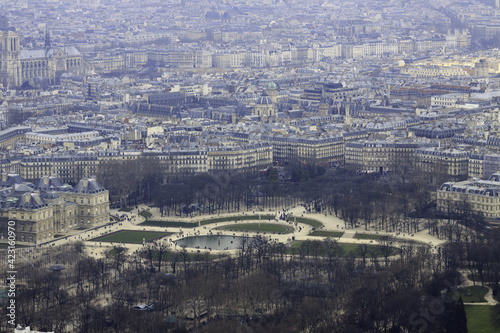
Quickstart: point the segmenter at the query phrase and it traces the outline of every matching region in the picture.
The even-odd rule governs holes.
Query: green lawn
[[[145,210],[142,211],[138,214],[142,216],[146,219],[146,220],[152,217],[152,214],[149,212]]]
[[[222,230],[242,231],[261,232],[268,232],[285,233],[289,233],[293,231],[293,228],[286,226],[277,224],[265,223],[242,223],[240,224],[234,224],[218,227],[215,229]]]
[[[128,230],[124,230],[122,231],[118,231],[107,235],[92,239],[91,241],[104,242],[117,242],[130,243],[141,244],[144,238],[146,242],[148,241],[167,236],[173,233],[163,232],[142,231]]]
[[[308,218],[300,217],[288,217],[287,221],[301,223],[309,225],[315,228],[319,228],[323,227],[323,224],[320,222],[316,220]]]
[[[205,225],[217,223],[222,222],[230,222],[250,220],[259,221],[259,215],[244,215],[242,216],[231,216],[216,218],[209,219],[198,222],[193,222],[171,221],[166,221],[148,220],[140,224],[146,226],[169,227],[181,227],[192,228],[197,227],[200,225]],[[261,220],[266,223],[269,219],[274,220],[274,215],[261,215]]]
[[[467,306],[466,304],[465,309],[467,317],[467,325],[469,333],[485,333],[500,332],[500,319],[499,321],[500,312],[498,306],[475,305]]]
[[[125,207],[127,208],[121,208],[117,211],[130,212],[134,209],[130,207]]]
[[[375,240],[379,240],[384,235],[370,234],[356,233],[354,237],[356,239],[364,239]]]
[[[319,230],[315,230],[308,235],[313,236],[324,237],[341,238],[344,233],[345,232],[329,231]]]
[[[200,224],[202,226],[217,223],[224,222],[247,221],[249,220],[254,221],[259,221],[259,215],[239,215],[237,216],[230,216],[214,218],[201,221]],[[149,220],[140,224],[146,226],[171,227],[182,227],[191,228],[198,227],[198,222],[164,221]],[[297,222],[310,225],[316,228],[324,227],[321,222],[312,219],[297,217]],[[268,222],[268,220],[274,220],[275,216],[267,214],[260,215],[260,220],[263,222]],[[293,222],[293,218],[288,220]],[[149,212],[143,211],[149,214]],[[254,231],[260,231],[259,229]],[[142,215],[142,212],[139,214]]]
[[[214,218],[201,221],[201,225],[205,225],[210,224],[222,222],[229,222],[239,220],[237,221],[250,220],[254,220],[258,221],[259,219],[259,215],[242,215],[240,216],[229,216],[217,218]],[[261,216],[260,214],[260,220],[265,221],[270,220],[274,220],[275,216],[273,215],[266,215],[262,214]]]
[[[198,223],[196,222],[190,222],[170,221],[162,221],[152,220],[148,220],[140,224],[142,226],[146,226],[165,227],[176,227],[191,228],[198,227]]]
[[[287,252],[291,254],[300,254],[301,248],[305,255],[313,255],[316,253],[320,256],[328,256],[328,250],[325,246],[324,242],[314,240],[316,241],[296,241],[291,243],[291,247],[289,247]],[[360,247],[363,245],[361,244],[341,243],[337,242],[337,244],[341,250],[341,256],[348,256],[361,257]],[[379,257],[383,257],[383,251],[381,246],[377,245],[367,245],[366,259],[374,256]],[[396,254],[396,248],[391,248],[391,255]]]
[[[455,293],[457,299],[461,296],[464,303],[468,303],[485,302],[484,296],[488,291],[489,290],[485,287],[479,286],[469,286],[469,287],[458,289]]]

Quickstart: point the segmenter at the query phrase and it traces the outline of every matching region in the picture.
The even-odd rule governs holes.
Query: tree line
[[[431,234],[450,241],[445,245],[434,249],[426,244],[412,243],[396,244],[388,238],[380,238],[378,255],[361,246],[356,256],[345,254],[339,244],[330,239],[302,243],[298,248],[260,238],[243,243],[235,255],[217,255],[193,252],[185,248],[176,251],[160,242],[148,243],[135,253],[118,246],[112,249],[99,259],[86,255],[83,243],[73,243],[58,247],[31,248],[25,256],[30,259],[18,266],[18,323],[40,330],[63,332],[214,332],[244,330],[260,332],[466,332],[466,320],[463,304],[454,292],[466,275],[477,283],[498,285],[500,262],[498,254],[499,231],[486,228],[485,218],[475,213],[466,205],[451,205],[447,213],[436,212],[427,177],[410,168],[392,175],[362,174],[350,169],[309,169],[305,166],[289,166],[287,181],[279,180],[278,170],[270,169],[254,177],[231,174],[176,175],[165,181],[154,162],[149,165],[128,161],[123,163],[110,162],[106,173],[100,175],[102,182],[121,205],[150,202],[159,207],[164,215],[188,215],[256,210],[280,209],[301,204],[306,212],[336,215],[344,219],[348,228],[363,224],[364,228],[392,232],[413,233],[428,227]],[[148,312],[131,310],[137,304],[154,304]],[[56,262],[67,267],[60,273],[46,269]],[[6,317],[1,317],[0,327],[6,328]],[[118,188],[122,180],[127,190]],[[0,251],[1,258],[6,261],[6,253]]]
[[[455,296],[454,289],[464,281],[459,270],[463,265],[470,267],[473,273],[493,283],[499,262],[490,257],[482,258],[486,262],[478,263],[478,257],[485,247],[492,257],[497,249],[489,246],[496,243],[499,234],[495,232],[474,246],[463,244],[463,255],[460,260],[454,257],[454,249],[446,247],[436,256],[427,245],[413,243],[401,244],[389,258],[373,255],[362,258],[346,255],[336,242],[329,239],[304,243],[296,249],[258,237],[245,243],[232,255],[190,252],[185,247],[176,252],[159,242],[150,242],[134,253],[118,246],[109,251],[100,260],[85,254],[83,243],[73,243],[58,247],[35,249],[25,255],[30,261],[18,266],[17,305],[17,322],[22,325],[31,325],[32,329],[62,332],[231,332],[243,327],[256,332],[466,332],[466,320],[462,300]],[[55,261],[67,268],[59,272],[47,270]],[[151,304],[150,311],[137,311],[132,308],[139,304]],[[7,327],[6,318],[0,318],[0,327]],[[426,315],[430,310],[432,321]]]

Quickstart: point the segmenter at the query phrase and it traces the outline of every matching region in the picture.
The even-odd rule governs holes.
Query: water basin
[[[206,235],[202,236],[192,236],[179,239],[174,242],[179,246],[185,246],[191,248],[205,249],[220,250],[232,250],[241,248],[242,242],[253,239],[250,237],[235,236],[225,235]]]

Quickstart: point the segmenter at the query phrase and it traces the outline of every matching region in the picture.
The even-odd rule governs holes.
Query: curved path
[[[174,251],[177,247],[172,241],[188,236],[217,234],[224,235],[247,235],[256,233],[217,230],[213,230],[217,227],[234,224],[238,216],[260,215],[276,215],[275,219],[270,222],[285,225],[294,229],[293,233],[283,234],[260,233],[271,241],[289,243],[292,239],[299,240],[319,240],[323,237],[310,236],[313,226],[301,223],[288,222],[277,219],[283,211],[259,211],[255,210],[246,212],[207,215],[191,217],[162,217],[158,208],[151,208],[141,204],[138,209],[134,209],[130,212],[120,212],[116,210],[111,210],[111,215],[127,215],[125,220],[107,227],[101,227],[96,230],[84,231],[77,235],[70,236],[70,240],[86,240],[86,248],[88,253],[96,257],[102,257],[112,247],[118,243],[93,242],[89,240],[105,234],[121,230],[142,230],[175,232],[174,234],[164,238]],[[429,235],[427,229],[413,235],[399,235],[392,233],[379,232],[372,230],[365,230],[362,226],[345,231],[345,222],[339,218],[331,215],[317,214],[306,214],[302,206],[298,206],[285,211],[293,222],[293,216],[309,218],[320,221],[324,226],[320,230],[345,232],[343,236],[337,240],[343,243],[364,244],[376,243],[376,240],[352,238],[355,232],[366,234],[388,235],[399,239],[419,241],[434,246],[438,246],[446,242]],[[219,217],[235,217],[235,219],[227,222],[220,222],[193,228],[141,226],[140,224],[146,220],[137,213],[147,209],[152,215],[151,220],[196,222]],[[133,251],[141,250],[143,244],[133,244],[127,243],[122,245]],[[212,253],[232,253],[227,251],[220,251],[212,250]],[[256,223],[252,220],[246,220],[237,223]],[[197,249],[188,249],[189,252],[197,252]],[[267,218],[260,221],[269,223]],[[53,243],[68,241],[63,239]]]
[[[494,299],[493,295],[493,291],[491,287],[484,285],[483,287],[487,288],[488,292],[484,295],[484,300],[485,298],[486,302],[475,302],[473,303],[469,302],[463,304],[465,305],[485,305],[494,306],[500,303],[498,301]],[[462,287],[465,287],[474,286],[474,283],[473,281],[467,278],[467,272],[462,272],[462,275],[466,277],[465,279],[466,279],[464,283],[463,282]],[[481,285],[479,284],[475,284],[477,286]]]
[[[121,212],[117,210],[110,210],[111,215],[126,216],[125,220],[109,225],[87,230],[79,231],[75,230],[72,234],[42,245],[44,248],[73,241],[80,240],[86,241],[85,250],[91,255],[97,258],[105,256],[108,250],[119,243],[115,243],[90,241],[91,239],[120,230],[136,230],[165,231],[175,233],[164,238],[173,251],[177,249],[174,240],[188,236],[217,234],[224,235],[249,235],[249,232],[242,232],[219,230],[214,230],[215,227],[234,224],[238,216],[244,216],[260,214],[265,215],[276,215],[275,219],[270,222],[285,225],[294,229],[293,233],[283,234],[260,233],[271,241],[276,242],[288,243],[293,240],[321,240],[323,237],[310,236],[313,227],[306,224],[277,220],[282,211],[259,211],[255,210],[246,212],[207,215],[191,217],[162,217],[158,208],[151,208],[145,205],[140,205],[138,209],[134,209],[130,212]],[[337,217],[331,215],[317,214],[306,214],[302,206],[297,206],[285,211],[293,222],[293,216],[309,218],[320,221],[324,226],[320,230],[345,232],[343,236],[337,240],[343,243],[362,244],[376,243],[376,240],[352,238],[355,232],[366,234],[388,235],[399,239],[419,241],[436,247],[446,242],[428,234],[428,230],[423,230],[413,235],[378,232],[373,230],[366,230],[361,226],[346,231],[344,221]],[[152,215],[151,220],[196,222],[219,217],[235,217],[235,219],[227,222],[220,222],[193,228],[141,226],[140,224],[146,219],[137,213],[147,209]],[[120,243],[133,252],[141,249],[143,244]],[[220,251],[212,250],[213,253],[232,253],[227,251]],[[259,221],[246,220],[238,223],[253,222]],[[197,249],[188,249],[188,252],[197,252]],[[267,219],[260,220],[267,223]]]

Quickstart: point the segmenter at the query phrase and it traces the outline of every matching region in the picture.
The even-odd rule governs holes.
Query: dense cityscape
[[[132,1],[128,0],[3,0],[0,6],[0,273],[5,277],[0,289],[0,332],[500,332],[500,4],[498,0],[369,0],[211,0]]]

